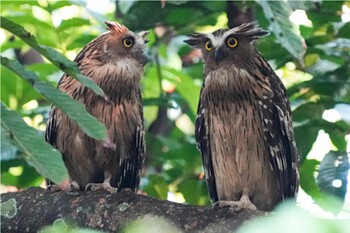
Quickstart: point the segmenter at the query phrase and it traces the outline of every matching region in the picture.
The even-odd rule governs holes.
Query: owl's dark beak
[[[144,54],[142,54],[139,59],[139,60],[143,67],[146,65],[148,61],[148,57]]]
[[[224,58],[224,52],[221,47],[220,47],[216,49],[215,52],[214,57],[217,64]]]

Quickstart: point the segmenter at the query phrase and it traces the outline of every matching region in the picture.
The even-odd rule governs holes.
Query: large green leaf
[[[308,194],[313,197],[316,198],[320,196],[320,191],[315,179],[314,174],[317,170],[315,167],[319,165],[319,161],[312,159],[308,159],[303,162],[303,163],[299,170],[300,170],[300,175],[302,178],[300,181],[300,185],[303,190]]]
[[[7,30],[20,38],[29,45],[36,50],[64,72],[69,75],[75,78],[85,85],[93,90],[97,94],[106,97],[102,89],[91,79],[81,74],[76,64],[65,57],[61,54],[55,50],[49,47],[38,44],[37,40],[31,33],[27,31],[21,26],[11,21],[4,17],[1,17],[1,27]]]
[[[16,112],[9,109],[1,102],[1,125],[7,133],[2,136],[10,135],[9,139],[15,142],[23,153],[26,160],[42,175],[48,178],[56,183],[60,183],[68,178],[68,174],[61,157],[60,153],[44,141],[42,136],[34,129],[28,126],[23,120]]]
[[[318,171],[319,173],[317,177],[317,183],[321,191],[333,198],[329,198],[328,202],[323,203],[321,202],[320,204],[324,209],[332,211],[334,213],[338,213],[342,207],[344,203],[347,190],[347,185],[348,181],[347,178],[350,166],[348,157],[347,152],[343,151],[331,151],[327,153],[320,164]],[[333,182],[339,182],[338,184]]]
[[[4,57],[1,57],[1,64],[5,66],[10,69],[32,85],[38,92],[42,94],[49,99],[52,103],[61,109],[84,130],[85,133],[90,136],[97,139],[106,139],[106,127],[86,111],[85,106],[77,101],[72,99],[68,96],[55,88],[46,82],[40,81],[37,75],[31,71],[26,70],[23,66],[16,61],[12,61]]]
[[[67,0],[61,0],[56,2],[51,3],[53,2],[48,2],[48,5],[46,9],[47,10],[50,12],[54,11],[55,10],[63,7],[72,5],[72,2]]]
[[[299,29],[289,20],[289,16],[291,12],[291,9],[286,1],[275,1],[257,0],[263,9],[265,16],[269,21],[273,31],[276,36],[283,47],[287,49],[290,53],[302,63],[303,63],[303,57],[305,53],[305,49],[303,39],[300,35]]]

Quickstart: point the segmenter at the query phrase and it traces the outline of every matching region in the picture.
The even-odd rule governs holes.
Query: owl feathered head
[[[250,62],[251,59],[254,55],[256,53],[255,48],[252,42],[262,37],[269,35],[269,32],[259,28],[255,22],[246,23],[236,27],[229,29],[220,29],[211,33],[205,34],[196,33],[189,36],[189,39],[184,41],[191,46],[196,47],[202,49],[203,57],[206,63],[213,63],[213,65],[217,64],[222,61],[226,61],[225,64],[230,63],[236,64],[241,67]]]
[[[115,36],[120,37],[126,34],[129,30],[126,26],[123,25],[116,22],[114,22],[109,21],[105,22],[106,25],[108,30],[115,35]]]
[[[249,22],[251,23],[240,24],[242,25],[229,29],[220,29],[211,33],[207,34],[195,33],[189,36],[189,39],[188,39],[183,42],[189,43],[188,44],[195,47],[197,46],[201,43],[207,38],[214,37],[221,37],[225,35],[233,35],[240,36],[244,37],[252,42],[253,41],[266,36],[270,34],[269,32],[258,27],[256,22]]]
[[[134,34],[136,33],[131,32],[127,27],[117,22],[106,21],[105,24],[110,33],[116,38],[121,38],[128,35],[129,34]],[[144,43],[147,43],[149,40],[145,37],[150,33],[147,31],[142,31],[136,34],[138,35],[138,36],[143,39]]]
[[[147,31],[142,31],[137,33],[130,30],[125,26],[117,22],[106,21],[105,24],[108,30],[109,31],[104,33],[89,43],[91,48],[97,49],[100,52],[95,52],[95,57],[99,56],[98,59],[107,62],[113,61],[122,60],[127,58],[139,62],[143,66],[147,63],[147,58],[144,53],[145,45],[149,40],[145,37],[150,33]],[[79,60],[83,56],[80,56]]]

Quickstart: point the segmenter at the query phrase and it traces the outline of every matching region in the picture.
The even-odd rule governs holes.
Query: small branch
[[[164,218],[175,225],[183,232],[234,232],[245,222],[254,217],[260,216],[264,216],[268,213],[259,211],[242,210],[237,213],[231,213],[228,208],[215,208],[186,205],[171,202],[136,194],[128,190],[124,190],[116,194],[111,194],[103,191],[93,192],[82,192],[74,194],[70,194],[63,192],[51,193],[40,188],[31,188],[22,192],[1,194],[1,232],[36,232],[44,226],[53,224],[56,219],[63,219],[68,222],[72,222],[81,227],[87,227],[112,232],[120,231],[121,229],[137,219],[146,219],[151,216]]]

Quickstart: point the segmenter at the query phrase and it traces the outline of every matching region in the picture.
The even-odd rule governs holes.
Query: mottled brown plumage
[[[103,89],[109,100],[97,95],[92,91],[70,76],[64,75],[59,82],[57,88],[85,105],[88,112],[94,116],[107,127],[108,147],[105,142],[93,139],[86,135],[78,125],[67,117],[60,109],[53,107],[50,114],[46,132],[46,140],[61,152],[71,180],[71,189],[88,189],[92,190],[103,189],[112,192],[126,188],[137,190],[145,151],[144,138],[144,127],[141,94],[139,82],[143,72],[143,67],[147,60],[144,54],[145,37],[147,32],[136,34],[124,26],[113,22],[105,22],[109,31],[101,35],[86,45],[74,60],[83,74],[92,79]]]
[[[205,63],[204,81],[201,91],[196,124],[196,138],[203,160],[207,184],[212,201],[218,205],[223,206],[228,205],[236,209],[245,208],[264,210],[271,210],[281,201],[296,196],[299,178],[297,165],[298,159],[294,137],[289,102],[283,84],[260,53],[256,51],[253,41],[268,34],[268,32],[256,27],[254,23],[248,23],[231,29],[219,30],[209,34],[194,34],[185,42],[202,50]]]

